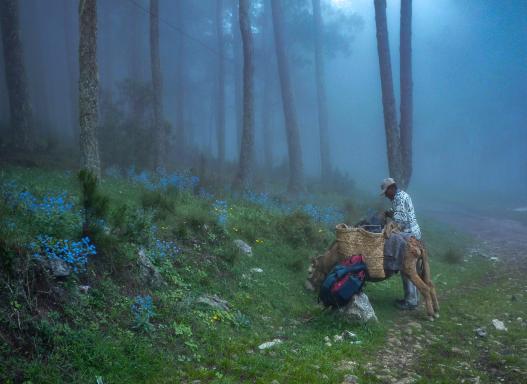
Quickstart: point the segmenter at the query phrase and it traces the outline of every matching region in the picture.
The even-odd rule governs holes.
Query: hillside
[[[190,174],[168,174],[158,177],[130,170],[126,176],[110,172],[90,198],[89,226],[83,226],[87,214],[77,175],[72,172],[15,168],[1,171],[0,238],[3,288],[0,295],[0,382],[9,383],[360,383],[397,382],[443,383],[450,382],[522,382],[526,373],[526,328],[525,281],[504,262],[493,263],[485,255],[481,243],[447,226],[427,218],[422,220],[427,245],[431,256],[433,277],[439,292],[443,314],[437,322],[427,322],[423,309],[401,314],[392,303],[402,293],[399,276],[380,283],[368,283],[365,289],[377,313],[379,323],[358,324],[317,304],[316,295],[302,288],[310,258],[322,252],[334,239],[333,228],[337,222],[356,220],[368,202],[354,201],[356,211],[344,210],[345,197],[309,195],[297,201],[261,193],[237,194],[209,189]],[[350,330],[358,336],[351,342],[325,341]],[[504,321],[509,331],[499,333],[490,323],[495,317]],[[261,351],[258,345],[279,338],[282,343]],[[240,239],[253,248],[250,256],[236,245]],[[478,338],[473,329],[485,326],[487,336]]]

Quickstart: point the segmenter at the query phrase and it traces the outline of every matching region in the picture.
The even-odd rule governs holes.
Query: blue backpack
[[[341,307],[346,305],[354,295],[360,292],[364,284],[365,274],[367,267],[364,262],[351,263],[352,256],[337,265],[329,272],[321,286],[319,293],[319,300],[327,307]]]

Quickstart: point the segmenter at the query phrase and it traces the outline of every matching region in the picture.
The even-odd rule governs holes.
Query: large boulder
[[[144,284],[155,288],[159,288],[167,283],[165,281],[158,270],[153,264],[143,249],[139,249],[137,262],[139,270],[139,280]]]
[[[378,321],[374,310],[367,296],[364,292],[354,295],[351,301],[344,307],[340,309],[341,312],[350,317],[351,320],[358,321],[363,323],[371,321]]]

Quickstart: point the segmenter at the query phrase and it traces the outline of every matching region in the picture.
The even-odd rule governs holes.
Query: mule
[[[439,305],[434,284],[432,283],[428,256],[426,249],[422,243],[413,237],[407,239],[406,251],[404,255],[400,272],[412,282],[423,296],[426,310],[430,320],[439,317]],[[318,256],[312,259],[311,265],[308,270],[308,277],[305,284],[306,288],[313,291],[318,291],[323,281],[330,270],[339,262],[346,257],[338,252],[338,243],[335,241],[324,254]],[[377,282],[393,276],[393,271],[384,270],[386,277],[381,279],[372,279],[367,276],[367,281]],[[384,236],[388,237],[391,235],[391,231],[387,231]]]

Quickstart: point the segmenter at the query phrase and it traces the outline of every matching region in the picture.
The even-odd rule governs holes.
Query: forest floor
[[[125,176],[107,175],[99,188],[109,199],[109,212],[99,220],[102,230],[93,234],[97,255],[89,256],[86,270],[58,280],[42,272],[40,260],[51,251],[38,243],[46,240],[59,255],[66,239],[78,241],[82,224],[79,185],[75,173],[37,169],[7,168],[0,173],[0,225],[1,279],[5,287],[0,293],[0,383],[222,383],[300,384],[309,383],[526,383],[527,371],[527,289],[525,277],[525,228],[506,215],[501,220],[483,213],[439,207],[418,212],[430,255],[432,272],[441,304],[441,318],[429,323],[422,308],[409,312],[399,312],[392,303],[403,293],[399,276],[364,287],[380,322],[364,324],[355,323],[337,312],[323,310],[314,294],[303,289],[309,258],[323,251],[333,241],[335,221],[353,222],[374,203],[354,194],[355,214],[341,216],[346,202],[342,197],[314,194],[296,202],[262,194],[240,195],[219,191],[188,190],[186,175],[170,176],[162,183],[146,173]],[[159,273],[147,277],[158,279],[159,287],[143,280],[139,264],[141,249]],[[252,256],[242,253],[233,243],[240,238],[252,247]],[[499,332],[492,324],[493,318],[502,321],[508,330]],[[357,335],[353,342],[336,337],[349,331]],[[263,343],[279,339],[271,348],[259,348]]]

